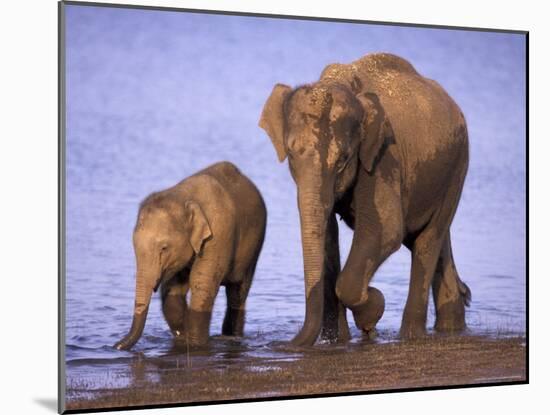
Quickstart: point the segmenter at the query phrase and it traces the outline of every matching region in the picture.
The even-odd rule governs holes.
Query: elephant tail
[[[469,287],[459,278],[457,276],[457,280],[460,294],[461,294],[465,307],[469,307],[471,302],[471,291]]]

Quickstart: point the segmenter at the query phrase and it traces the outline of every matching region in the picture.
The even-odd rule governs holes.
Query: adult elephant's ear
[[[393,135],[393,130],[377,95],[373,93],[362,93],[356,96],[361,103],[363,108],[363,115],[361,123],[361,142],[359,152],[359,158],[363,166],[367,172],[372,173],[373,169],[378,156],[384,144],[385,140]]]
[[[196,255],[200,253],[203,243],[212,236],[211,228],[203,211],[199,204],[194,201],[188,201],[185,205],[187,220],[190,226],[190,232],[189,241]]]
[[[279,161],[282,162],[286,157],[286,152],[284,144],[284,102],[291,90],[289,86],[281,84],[276,84],[273,89],[268,99],[264,105],[262,113],[259,122],[259,126],[267,132],[276,150]]]

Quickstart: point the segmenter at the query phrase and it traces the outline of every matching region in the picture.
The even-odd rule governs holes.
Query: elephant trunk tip
[[[118,342],[113,345],[113,347],[117,350],[125,350],[125,349],[124,345],[120,342]]]
[[[138,341],[133,339],[126,337],[114,344],[113,347],[117,350],[128,350],[132,348],[135,344]]]
[[[114,348],[118,350],[128,350],[132,348],[138,341],[142,335],[148,310],[148,305],[143,312],[134,314],[134,318],[130,330],[126,336],[122,338],[119,342],[115,343]]]

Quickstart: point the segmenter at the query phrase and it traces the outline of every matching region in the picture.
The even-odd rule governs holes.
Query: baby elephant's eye
[[[161,252],[162,250],[163,252],[167,250],[168,248],[168,246],[167,245],[163,245],[161,248]]]

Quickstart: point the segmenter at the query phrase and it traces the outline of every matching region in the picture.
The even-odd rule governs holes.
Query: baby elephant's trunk
[[[153,287],[149,284],[147,284],[147,280],[142,273],[138,273],[136,280],[136,297],[134,311],[134,315],[131,328],[128,334],[113,346],[119,350],[127,350],[134,346],[142,335],[146,320],[150,301],[153,290]]]
[[[133,347],[137,342],[141,336],[144,328],[148,309],[147,307],[142,314],[134,314],[134,316],[131,328],[128,334],[121,340],[114,345],[115,348],[119,350],[127,350]]]

